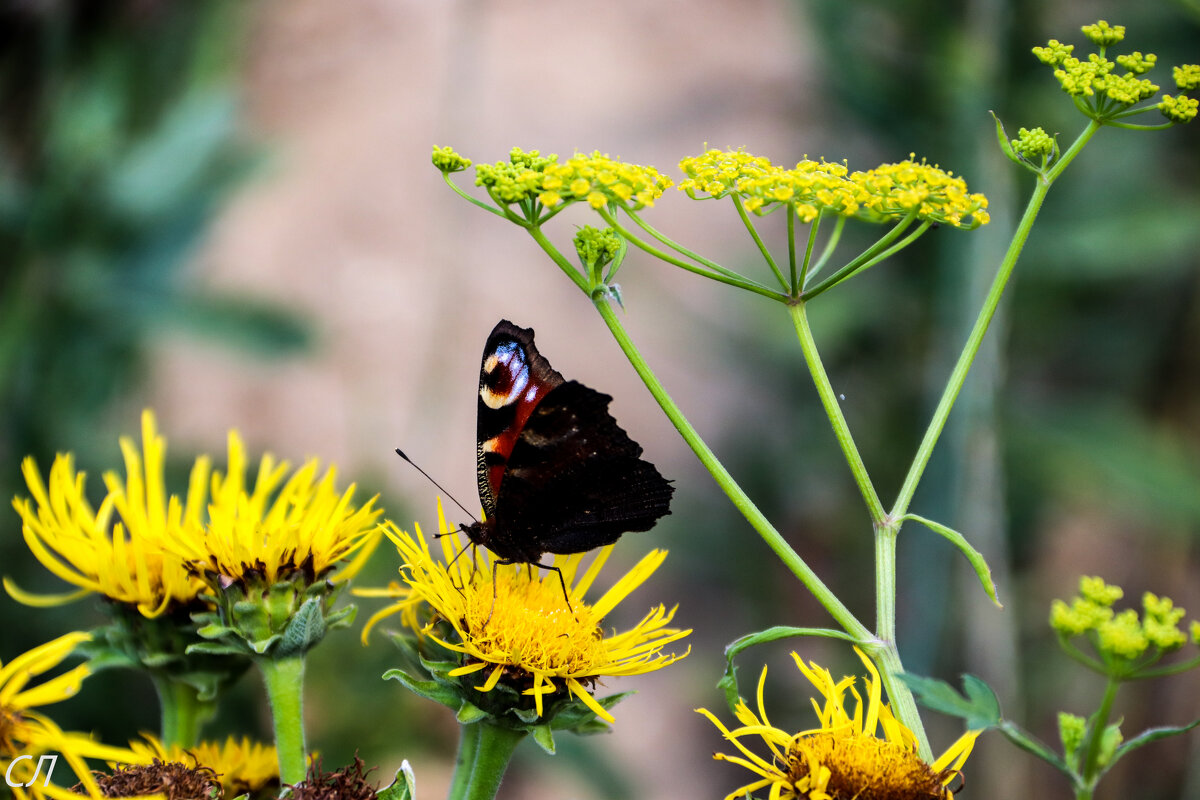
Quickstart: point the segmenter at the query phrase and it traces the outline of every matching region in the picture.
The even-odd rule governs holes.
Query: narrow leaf
[[[914,514],[906,514],[902,519],[915,521],[920,523],[931,530],[941,535],[957,547],[964,555],[972,565],[983,588],[989,597],[997,607],[1003,608],[997,597],[995,585],[991,575],[991,571],[982,554],[967,542],[966,538],[960,533],[944,525]]]

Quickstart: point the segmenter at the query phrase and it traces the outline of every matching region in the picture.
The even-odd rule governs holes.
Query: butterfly
[[[561,376],[536,349],[533,331],[501,319],[489,335],[483,352],[478,393],[477,448],[477,482],[485,519],[461,528],[473,544],[488,548],[504,563],[526,563],[554,569],[539,562],[544,554],[579,553],[616,542],[624,532],[647,531],[669,511],[673,488],[652,464],[640,458],[642,450],[607,411],[612,397]]]

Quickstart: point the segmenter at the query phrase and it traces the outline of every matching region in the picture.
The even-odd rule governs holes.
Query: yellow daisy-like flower
[[[101,744],[88,734],[62,731],[50,718],[35,709],[61,701],[77,694],[83,681],[91,672],[87,665],[81,665],[35,686],[29,686],[30,680],[57,667],[78,644],[91,638],[88,633],[74,632],[36,647],[0,666],[0,767],[16,800],[51,798],[58,800],[79,800],[79,795],[50,782],[41,756],[61,756],[89,797],[99,798],[101,794],[84,758],[96,758],[121,763],[137,762],[138,757],[130,751]]]
[[[731,731],[706,709],[698,709],[741,751],[741,755],[714,754],[714,758],[741,765],[758,776],[755,780],[729,793],[724,800],[733,800],[768,787],[771,800],[802,798],[809,800],[851,800],[856,797],[877,800],[952,800],[954,792],[947,786],[957,776],[970,753],[978,732],[968,731],[931,765],[918,756],[915,737],[883,703],[880,677],[870,660],[855,648],[870,674],[865,683],[866,701],[854,687],[855,677],[845,677],[836,683],[829,671],[811,662],[807,665],[793,652],[797,667],[825,699],[823,703],[813,700],[821,726],[794,734],[770,725],[764,703],[765,667],[757,685],[757,715],[742,701],[735,711],[741,726]],[[765,757],[751,750],[742,740],[758,736],[769,751]],[[852,715],[845,708],[845,693],[853,695],[857,703]]]
[[[171,549],[194,567],[215,575],[221,583],[259,581],[269,584],[301,574],[309,582],[325,577],[339,560],[355,558],[331,580],[338,582],[351,578],[361,567],[379,540],[376,523],[380,511],[373,507],[376,497],[357,508],[353,503],[354,485],[339,493],[335,488],[336,470],[332,466],[318,478],[318,461],[312,459],[289,477],[290,464],[266,453],[261,460],[252,490],[246,484],[247,456],[238,431],[229,431],[227,472],[213,471],[207,526],[183,529],[180,536],[170,544]]]
[[[57,605],[93,592],[137,609],[147,617],[157,617],[169,608],[183,606],[194,600],[204,585],[188,572],[180,558],[164,551],[164,543],[195,534],[201,529],[209,464],[207,457],[196,460],[189,489],[185,500],[166,492],[164,474],[166,442],[157,432],[153,413],[148,410],[142,414],[142,450],[125,436],[119,441],[125,460],[125,480],[112,471],[103,476],[109,493],[96,511],[85,498],[85,473],[75,471],[71,454],[61,454],[55,459],[45,484],[32,457],[21,464],[32,498],[15,498],[13,504],[22,518],[25,541],[37,559],[57,577],[80,588],[76,593],[43,597],[23,591],[8,577],[3,578],[6,591],[19,602],[34,606]]]
[[[279,770],[275,746],[252,741],[248,736],[239,739],[229,736],[224,742],[204,741],[193,747],[183,748],[177,745],[166,747],[157,737],[143,733],[144,741],[130,741],[130,749],[148,764],[155,759],[164,762],[178,762],[193,767],[208,767],[218,776],[227,799],[249,792],[253,798],[265,789],[279,787]]]
[[[438,506],[443,559],[435,559],[418,525],[415,537],[386,522],[386,531],[404,560],[405,595],[399,603],[375,615],[371,624],[390,613],[402,612],[408,624],[416,621],[416,606],[426,604],[434,620],[416,629],[448,650],[461,654],[463,664],[447,674],[452,678],[481,673],[476,690],[490,693],[501,681],[532,699],[539,718],[543,715],[547,699],[562,691],[580,700],[601,719],[612,723],[613,717],[593,697],[588,688],[602,677],[642,674],[663,668],[688,654],[663,654],[662,648],[689,635],[692,631],[667,628],[676,611],[660,605],[650,610],[631,630],[606,634],[602,626],[606,616],[653,573],[666,557],[666,551],[653,550],[596,601],[588,604],[583,597],[595,581],[612,548],[602,548],[581,575],[582,554],[554,557],[559,573],[521,564],[500,565],[478,547],[464,554]],[[449,625],[438,629],[438,620]]]

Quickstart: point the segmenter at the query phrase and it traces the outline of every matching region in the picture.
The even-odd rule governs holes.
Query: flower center
[[[511,569],[497,569],[494,586],[489,574],[481,570],[466,589],[466,627],[477,647],[484,652],[503,652],[510,663],[532,671],[545,671],[560,675],[586,676],[605,659],[602,632],[593,609],[580,598],[572,596],[569,607],[557,574],[549,574],[539,581],[534,573],[534,569],[518,565]]]
[[[953,798],[952,794],[943,784],[944,774],[937,774],[913,751],[897,743],[868,736],[823,731],[799,736],[793,740],[788,751],[788,775],[801,796],[834,800],[849,800],[868,797],[872,800],[924,800]]]

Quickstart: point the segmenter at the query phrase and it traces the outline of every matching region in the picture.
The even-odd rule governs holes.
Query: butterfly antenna
[[[478,521],[472,512],[467,509],[450,493],[435,480],[424,470],[414,462],[399,448],[395,448],[395,453],[408,463],[419,472],[446,496],[448,497],[473,520]]]

